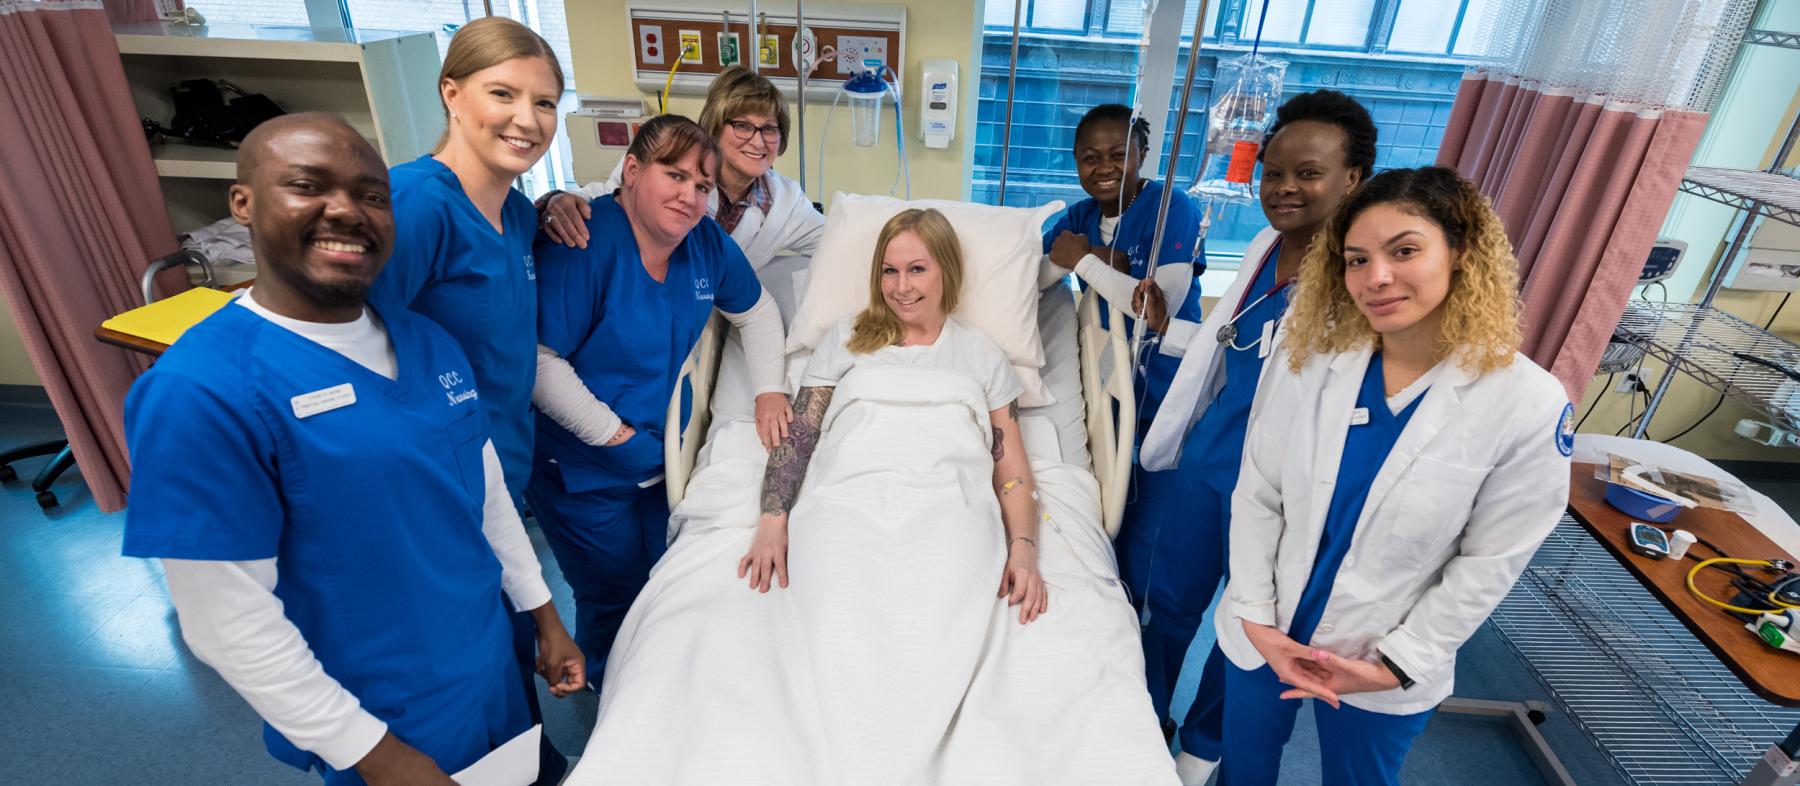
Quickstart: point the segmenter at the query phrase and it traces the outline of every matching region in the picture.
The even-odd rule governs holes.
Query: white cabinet
[[[212,25],[195,28],[154,23],[114,27],[127,79],[138,114],[168,125],[174,110],[171,88],[185,79],[224,79],[250,93],[263,93],[288,112],[325,111],[340,115],[375,144],[389,166],[429,153],[444,125],[436,84],[440,61],[434,34],[363,30],[331,30],[285,26]],[[226,193],[236,174],[235,151],[167,141],[151,146],[174,231],[186,232],[227,216]]]

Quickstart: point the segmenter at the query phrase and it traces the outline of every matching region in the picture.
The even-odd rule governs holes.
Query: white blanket
[[[1137,626],[1098,523],[1098,490],[1091,474],[1056,462],[1034,462],[1045,513],[1039,564],[1051,591],[1049,613],[1025,627],[997,595],[1005,542],[992,486],[987,414],[977,385],[959,375],[921,369],[865,367],[848,374],[835,392],[823,438],[790,524],[791,587],[759,595],[734,574],[753,534],[764,455],[749,424],[727,424],[706,448],[713,453],[671,520],[674,542],[626,619],[608,662],[598,722],[569,784],[1171,784],[1177,781],[1146,693]]]

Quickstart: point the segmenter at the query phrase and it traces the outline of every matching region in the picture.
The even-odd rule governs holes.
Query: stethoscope
[[[1237,323],[1244,313],[1295,282],[1290,278],[1276,282],[1270,289],[1248,303],[1240,302],[1227,323],[1219,328],[1216,335],[1217,342],[1237,351],[1247,351],[1257,348],[1266,338],[1262,336],[1244,346],[1239,346],[1234,342],[1239,334]],[[1270,260],[1278,257],[1281,242],[1277,240],[1261,260],[1251,280],[1253,282],[1259,279]]]

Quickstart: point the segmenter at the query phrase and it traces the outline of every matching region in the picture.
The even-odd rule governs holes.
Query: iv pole
[[[1192,40],[1181,96],[1167,168],[1164,173],[1164,187],[1160,198],[1153,241],[1146,267],[1145,280],[1153,280],[1159,262],[1166,228],[1166,219],[1174,190],[1173,182],[1180,155],[1185,124],[1187,120],[1193,83],[1200,54],[1203,31],[1210,0],[1200,0],[1198,12],[1195,18]],[[1138,313],[1132,337],[1131,352],[1135,364],[1144,340],[1145,326],[1142,313]]]
[[[806,186],[806,123],[807,73],[809,66],[810,53],[802,51],[806,28],[804,8],[804,0],[796,0],[796,22],[791,47],[797,74],[797,108],[797,128],[799,145],[798,182],[804,193]]]

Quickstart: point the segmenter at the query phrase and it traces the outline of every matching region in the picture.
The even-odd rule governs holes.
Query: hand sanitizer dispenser
[[[920,133],[926,148],[944,149],[954,139],[956,111],[958,100],[958,62],[942,58],[928,58],[921,61],[920,104]]]

